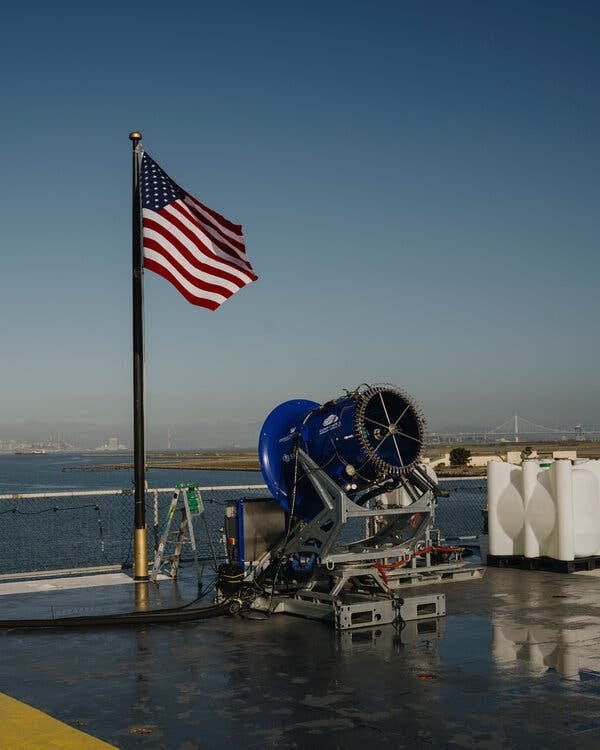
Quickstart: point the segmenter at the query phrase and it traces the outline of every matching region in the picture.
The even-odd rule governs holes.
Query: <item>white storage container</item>
[[[488,465],[488,500],[489,554],[497,556],[521,555],[530,558],[545,556],[564,561],[600,554],[600,461],[577,462],[574,466],[568,459],[549,462],[526,460],[521,467],[494,461]]]

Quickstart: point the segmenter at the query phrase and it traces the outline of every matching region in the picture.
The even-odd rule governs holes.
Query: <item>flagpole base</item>
[[[135,611],[147,611],[149,607],[149,596],[148,589],[149,585],[148,581],[137,581],[137,585],[135,587]]]
[[[148,571],[147,550],[147,530],[145,526],[144,528],[135,528],[134,533],[134,581],[139,582],[149,581]]]

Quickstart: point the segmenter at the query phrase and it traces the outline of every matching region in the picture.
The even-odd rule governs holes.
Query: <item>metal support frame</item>
[[[272,612],[290,614],[333,623],[337,630],[345,631],[397,623],[401,621],[410,622],[443,617],[446,613],[445,594],[439,593],[403,598],[396,596],[375,598],[369,597],[343,598],[330,594],[306,590],[302,590],[292,597],[284,596],[276,596],[270,604]],[[261,598],[254,603],[256,609],[264,609],[267,605],[266,598]]]
[[[405,620],[401,630],[396,628],[382,628],[379,624],[357,629],[339,630],[335,642],[335,649],[341,657],[348,656],[353,657],[360,653],[372,654],[372,650],[375,645],[380,653],[399,653],[403,645],[418,643],[425,640],[429,642],[442,639],[445,635],[445,617],[438,617],[416,620]]]
[[[306,523],[297,522],[295,527],[256,564],[255,576],[266,568],[272,560],[297,553],[304,555],[316,554],[323,577],[340,579],[344,584],[353,577],[371,575],[385,592],[394,587],[397,581],[408,577],[423,580],[429,572],[435,580],[438,573],[447,575],[451,571],[459,571],[467,567],[464,562],[448,563],[441,565],[432,565],[430,553],[424,554],[424,564],[418,565],[416,558],[412,558],[412,563],[388,574],[388,584],[385,584],[374,563],[396,561],[412,555],[420,542],[426,547],[431,546],[430,530],[436,502],[434,492],[427,490],[408,506],[389,508],[365,508],[350,500],[344,491],[302,450],[298,450],[298,461],[321,498],[324,508],[312,519]],[[341,532],[348,521],[354,518],[377,519],[384,522],[383,528],[370,538],[341,547],[335,546]],[[393,534],[399,517],[420,516],[410,538],[401,543],[394,543]]]
[[[395,622],[401,617],[405,620],[445,616],[445,594],[433,594],[401,600],[396,590],[408,581],[412,584],[436,582],[457,577],[467,578],[480,577],[481,570],[461,562],[433,565],[430,553],[426,553],[421,563],[413,555],[419,542],[431,547],[430,531],[436,502],[434,491],[422,485],[411,493],[414,500],[409,506],[388,508],[366,508],[350,500],[344,491],[302,450],[298,450],[297,460],[322,500],[323,508],[314,518],[306,522],[297,521],[288,534],[255,564],[252,575],[257,576],[273,561],[296,554],[317,556],[317,566],[312,578],[305,587],[291,595],[274,594],[272,598],[260,597],[253,603],[258,610],[270,607],[272,612],[286,612],[311,618],[333,621],[338,629],[343,630]],[[336,547],[340,533],[348,521],[354,518],[377,519],[380,527],[375,534],[352,544]],[[413,516],[418,519],[409,538],[401,542],[395,541],[399,517]],[[391,571],[385,577],[375,564],[399,561],[410,557],[410,563]],[[366,599],[350,592],[365,588],[364,580],[369,580],[371,595]]]
[[[374,509],[362,507],[351,501],[343,490],[305,453],[299,448],[297,460],[323,501],[323,509],[312,519],[306,523],[298,523],[291,531],[271,552],[271,560],[281,553],[287,555],[297,553],[308,555],[315,554],[319,557],[321,564],[327,567],[344,562],[355,562],[364,560],[375,561],[396,556],[400,557],[411,552],[420,538],[418,534],[431,518],[435,503],[433,493],[427,491],[417,500],[408,507]],[[369,546],[370,540],[364,540],[364,552],[358,552],[357,548],[360,543],[355,543],[346,551],[333,551],[337,540],[348,520],[355,518],[370,518],[368,517],[390,518],[390,522],[378,535],[378,547]],[[389,535],[395,517],[424,513],[424,517],[410,540],[400,545],[390,544]]]

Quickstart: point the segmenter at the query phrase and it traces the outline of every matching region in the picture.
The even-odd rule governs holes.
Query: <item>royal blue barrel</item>
[[[320,498],[296,461],[296,452],[299,447],[352,498],[384,481],[390,489],[399,484],[403,475],[412,469],[420,457],[424,440],[424,423],[418,408],[404,392],[392,386],[364,386],[336,400],[321,404],[304,400],[287,401],[274,409],[263,424],[259,444],[259,455],[263,476],[273,496],[287,511],[305,519],[313,518],[322,507]]]

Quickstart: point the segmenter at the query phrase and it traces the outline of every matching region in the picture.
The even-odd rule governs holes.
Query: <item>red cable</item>
[[[386,586],[389,580],[385,571],[390,571],[402,567],[413,558],[417,556],[421,556],[433,551],[445,553],[455,553],[462,552],[464,548],[454,547],[447,547],[431,545],[429,547],[416,551],[410,555],[406,556],[395,563],[386,564],[382,563],[374,563],[374,567],[378,570]]]

